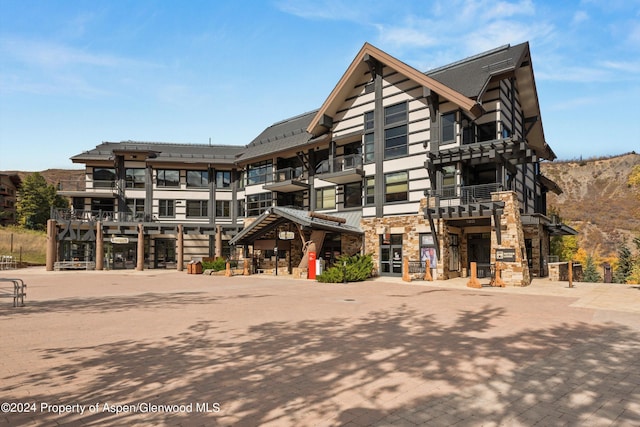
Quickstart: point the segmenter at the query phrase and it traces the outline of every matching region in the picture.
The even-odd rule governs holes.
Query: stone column
[[[137,259],[136,270],[141,272],[144,268],[144,228],[143,224],[138,224],[138,232],[137,255]]]
[[[47,222],[47,233],[46,256],[46,271],[53,271],[56,258],[56,246],[57,248],[56,233],[57,229],[55,220],[49,219]]]
[[[104,245],[103,238],[102,221],[97,221],[96,226],[96,270],[103,270],[104,266]]]
[[[520,214],[520,203],[515,192],[511,191],[504,191],[500,192],[492,193],[492,201],[504,201],[504,210],[497,223],[492,219],[491,244],[491,263],[500,262],[502,279],[506,285],[515,286],[528,286],[531,282],[531,278],[526,255],[523,229]],[[496,252],[503,249],[511,250],[515,252],[515,260],[511,261],[499,260],[496,256]],[[496,230],[500,226],[501,239],[501,243],[498,245]]]

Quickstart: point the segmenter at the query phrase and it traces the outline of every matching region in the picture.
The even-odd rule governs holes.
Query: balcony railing
[[[306,177],[302,167],[293,168],[291,167],[275,170],[273,182],[282,182],[289,181],[302,180],[306,179]]]
[[[93,222],[97,221],[110,222],[151,222],[156,221],[156,218],[141,212],[132,213],[128,212],[118,212],[98,210],[57,209],[53,209],[52,212],[51,219],[58,221],[70,221]]]
[[[491,184],[486,184],[467,186],[443,186],[442,188],[435,190],[429,190],[428,195],[439,199],[441,205],[450,205],[459,204],[464,205],[491,201],[491,194],[503,190],[502,184],[498,183],[489,183]]]
[[[363,164],[362,155],[358,154],[351,154],[353,155],[348,155],[334,158],[331,163],[328,159],[320,162],[316,168],[316,173],[320,174],[327,173],[333,173],[347,171],[356,169],[361,168]]]

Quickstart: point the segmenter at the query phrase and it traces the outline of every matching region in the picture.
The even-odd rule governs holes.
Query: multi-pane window
[[[362,206],[362,182],[356,182],[354,183],[348,183],[344,185],[344,208],[358,207]]]
[[[455,142],[455,134],[456,112],[444,114],[441,117],[441,143],[445,144],[448,143]]]
[[[385,107],[384,111],[385,129],[384,133],[385,139],[384,158],[389,159],[406,156],[408,152],[408,138],[407,113],[407,102]]]
[[[231,216],[230,211],[231,202],[227,200],[217,200],[215,206],[216,204],[216,217],[229,217]]]
[[[116,177],[115,168],[93,168],[93,188],[111,188],[115,183]]]
[[[364,139],[364,159],[365,163],[370,163],[374,161],[374,115],[373,111],[364,113],[364,132],[365,130]]]
[[[455,198],[457,193],[456,192],[456,167],[453,165],[449,165],[442,168],[442,197],[447,198]]]
[[[237,201],[237,216],[240,217],[244,217],[246,213],[245,208],[245,200],[242,199]]]
[[[405,170],[401,172],[397,172],[385,174],[384,178],[385,184],[385,202],[389,203],[394,202],[404,201],[408,200],[408,174]]]
[[[316,189],[316,209],[331,209],[335,208],[335,197],[336,193],[335,191],[335,187],[328,187],[324,188]]]
[[[272,192],[263,193],[251,195],[247,196],[247,200],[246,205],[247,216],[257,216],[272,205]]]
[[[126,188],[144,188],[145,184],[145,168],[127,168],[125,170],[126,184]]]
[[[161,169],[157,170],[157,174],[156,181],[158,187],[179,187],[179,182],[180,184],[179,178],[180,178],[178,170],[169,170]]]
[[[204,170],[191,170],[187,172],[187,187],[196,188],[204,188],[208,187],[209,182],[209,178],[208,171]]]
[[[160,200],[159,201],[159,217],[175,217],[175,201],[173,200],[166,199],[162,199]]]
[[[373,177],[367,177],[365,180],[365,204],[370,206],[375,204],[375,178]]]
[[[244,189],[245,187],[245,172],[243,171],[238,171],[237,174],[237,183],[238,189]]]
[[[145,199],[126,199],[127,212],[131,215],[131,219],[141,219],[144,215],[144,205]]]
[[[208,217],[208,200],[187,200],[187,204],[186,217]]]
[[[268,181],[271,176],[272,168],[272,161],[262,161],[264,162],[255,163],[248,166],[247,171],[247,185],[253,185],[265,183]]]
[[[219,170],[217,171],[216,172],[216,188],[220,189],[225,188],[230,188],[231,186],[231,171],[225,171]]]

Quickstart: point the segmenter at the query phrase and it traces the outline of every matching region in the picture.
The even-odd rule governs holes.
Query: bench
[[[24,299],[26,295],[25,289],[27,285],[23,281],[22,279],[16,278],[0,278],[0,297],[13,298],[13,307],[24,306]],[[12,283],[12,287],[8,289],[1,286],[4,282]]]

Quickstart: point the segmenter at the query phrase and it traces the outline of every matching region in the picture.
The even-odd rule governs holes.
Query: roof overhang
[[[470,116],[475,119],[484,113],[482,106],[475,101],[467,97],[410,66],[368,43],[365,43],[312,120],[306,131],[316,136],[327,132],[325,116],[333,117],[336,113],[354,86],[369,70],[366,60],[372,57],[432,91],[454,103],[464,110]]]
[[[538,177],[539,182],[546,188],[550,191],[551,191],[557,195],[559,195],[563,193],[562,189],[558,186],[558,184],[541,174],[539,174]]]
[[[333,220],[328,215],[321,215],[320,217],[312,216],[311,212],[292,208],[276,207],[271,207],[264,212],[253,222],[247,226],[228,242],[233,245],[240,244],[251,244],[255,241],[271,231],[275,230],[279,225],[290,223],[295,223],[305,228],[341,233],[356,234],[361,235],[363,233],[361,229],[345,224],[342,219],[337,217]]]

